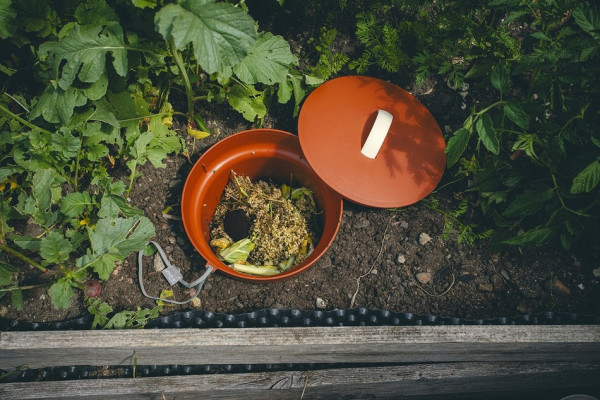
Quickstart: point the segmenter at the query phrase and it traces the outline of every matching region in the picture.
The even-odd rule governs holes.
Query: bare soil
[[[161,314],[170,314],[185,310],[198,309],[226,313],[241,313],[267,308],[319,309],[328,310],[358,307],[462,318],[495,318],[551,311],[598,315],[600,311],[600,278],[594,277],[593,270],[600,268],[600,255],[587,250],[568,253],[557,246],[528,248],[509,247],[496,254],[490,254],[487,240],[478,241],[473,245],[458,242],[456,233],[443,240],[444,216],[425,201],[397,210],[367,208],[345,201],[340,229],[331,247],[311,269],[286,281],[263,284],[235,280],[220,273],[211,274],[196,302],[184,306],[166,305]],[[143,210],[156,226],[155,241],[161,244],[171,261],[180,268],[189,283],[204,273],[205,262],[188,240],[180,219],[181,192],[188,173],[199,156],[212,145],[230,134],[254,127],[226,105],[203,104],[201,112],[213,136],[197,142],[188,137],[189,158],[179,155],[166,159],[167,169],[154,169],[149,164],[142,168],[130,196],[130,203]],[[442,81],[434,81],[420,88],[405,86],[428,107],[446,134],[461,126],[465,116],[464,109],[477,100],[477,88],[472,88],[467,94],[451,89]],[[69,310],[53,309],[45,287],[24,291],[24,310],[17,312],[10,304],[9,295],[0,300],[0,318],[41,322],[64,320],[86,314],[81,290]],[[137,255],[133,255],[115,269],[110,279],[102,284],[100,299],[110,304],[115,310],[151,308],[157,304],[142,295],[138,284]],[[161,274],[152,268],[153,260],[146,258],[144,286],[150,295],[158,296],[163,289],[173,289],[175,300],[186,300],[195,292],[178,285],[170,287]],[[454,210],[457,206],[467,183],[444,185],[453,179],[445,175],[438,190],[429,197],[438,200],[441,210]],[[291,106],[274,103],[262,127],[280,129],[296,133],[297,119],[292,118]],[[300,52],[307,35],[305,31],[298,33],[270,30],[283,34],[296,52]],[[477,204],[470,204],[469,212],[461,217],[464,223],[477,223],[483,231],[487,223],[477,214]],[[291,27],[284,23],[301,17],[291,14],[290,9],[284,9],[287,14],[259,21],[265,30],[278,17],[281,27]],[[45,278],[33,273],[24,284],[36,284]],[[342,39],[339,45],[344,46],[344,29],[340,29]],[[557,278],[563,285],[549,285]],[[309,23],[314,16],[302,20]]]

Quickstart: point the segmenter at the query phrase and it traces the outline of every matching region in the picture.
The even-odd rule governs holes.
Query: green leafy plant
[[[282,104],[294,98],[297,111],[304,94],[305,76],[294,68],[298,62],[284,38],[257,30],[257,25],[241,6],[210,0],[149,1],[99,0],[57,2],[50,0],[0,0],[0,38],[3,51],[0,57],[0,206],[0,295],[11,293],[14,306],[21,307],[23,290],[32,286],[19,286],[19,279],[30,271],[22,267],[29,265],[40,273],[39,279],[48,286],[52,304],[58,308],[69,308],[77,289],[83,289],[90,279],[107,280],[117,265],[133,252],[140,251],[154,234],[154,227],[142,211],[130,206],[128,199],[141,166],[149,162],[156,168],[165,167],[164,160],[168,155],[187,151],[184,132],[174,130],[174,120],[183,116],[188,134],[196,139],[206,136],[208,131],[198,111],[198,103],[204,101],[226,102],[250,121],[260,124],[274,95]],[[178,93],[185,93],[183,112],[177,109]],[[122,180],[122,171],[128,171],[128,177]],[[135,322],[138,313],[127,316]]]
[[[456,233],[457,242],[472,245],[478,240],[483,240],[489,238],[493,233],[493,229],[487,229],[482,231],[478,231],[479,227],[476,223],[464,223],[460,217],[465,215],[469,208],[468,202],[466,199],[462,200],[455,210],[447,211],[441,208],[438,200],[432,197],[424,199],[423,205],[437,212],[441,213],[444,217],[444,224],[441,236],[443,240],[449,239],[452,234]]]
[[[95,329],[99,327],[102,329],[136,329],[143,328],[150,320],[158,317],[163,306],[158,306],[151,309],[143,308],[139,308],[135,311],[129,310],[113,313],[113,308],[107,303],[97,299],[89,299],[87,303],[87,308],[89,313],[94,316],[91,329]]]
[[[578,242],[598,243],[600,206],[600,139],[598,135],[599,103],[597,94],[600,54],[600,10],[584,3],[570,1],[527,4],[509,0],[496,0],[489,5],[505,13],[507,21],[525,21],[534,28],[523,39],[523,54],[515,60],[500,62],[492,68],[489,81],[498,95],[498,100],[480,108],[473,108],[463,126],[454,133],[448,142],[447,151],[449,168],[466,156],[475,160],[474,175],[477,185],[471,190],[478,194],[482,209],[500,228],[494,238],[495,244],[538,245],[558,239],[565,249]],[[526,92],[516,91],[521,86]]]

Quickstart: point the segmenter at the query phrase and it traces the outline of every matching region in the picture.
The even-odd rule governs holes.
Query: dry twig
[[[391,217],[388,221],[383,235],[379,252],[375,260],[372,264],[369,270],[365,273],[356,278],[357,283],[357,287],[351,299],[349,308],[353,308],[356,298],[360,288],[360,280],[364,277],[370,274],[373,269],[377,263],[383,251],[385,240],[390,224],[394,217]]]

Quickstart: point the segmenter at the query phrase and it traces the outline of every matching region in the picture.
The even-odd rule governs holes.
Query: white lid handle
[[[361,150],[361,153],[368,158],[375,159],[387,135],[393,119],[393,117],[389,112],[379,109],[376,119],[366,140]]]

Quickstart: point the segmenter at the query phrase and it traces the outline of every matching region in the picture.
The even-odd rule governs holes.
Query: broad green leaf
[[[236,84],[237,85],[232,86],[231,90],[228,96],[229,103],[232,107],[243,115],[246,120],[254,122],[256,118],[262,119],[267,111],[264,101],[265,97],[265,93],[257,90],[252,86],[248,85],[244,86]]]
[[[452,136],[448,141],[445,151],[447,155],[447,167],[449,168],[453,166],[459,159],[465,150],[468,144],[471,134],[469,130],[465,128],[459,128]]]
[[[12,284],[12,277],[16,271],[12,266],[3,262],[0,262],[0,286],[7,286]]]
[[[57,231],[51,231],[48,235],[41,239],[40,246],[40,254],[44,260],[51,264],[61,263],[68,260],[70,253],[74,250],[71,244],[62,234]]]
[[[477,120],[476,125],[476,129],[478,133],[480,139],[488,150],[494,154],[498,156],[500,149],[499,141],[490,116],[488,114],[484,114],[481,118]]]
[[[12,290],[11,293],[11,302],[15,309],[19,311],[23,309],[23,295],[22,290]]]
[[[123,197],[113,194],[105,194],[102,198],[101,203],[101,207],[97,215],[101,218],[114,218],[118,217],[120,212],[127,217],[132,217],[138,215],[143,215],[143,211],[135,208],[129,205]]]
[[[261,34],[258,39],[250,49],[249,53],[242,61],[234,67],[234,72],[242,81],[250,84],[261,83],[272,85],[272,84],[285,81],[291,64],[298,64],[297,57],[291,53],[289,44],[280,36],[275,36],[268,32]]]
[[[63,197],[60,202],[60,209],[62,213],[69,217],[73,218],[82,215],[86,209],[92,205],[93,203],[90,196],[88,192],[78,192],[74,193],[70,193]]]
[[[12,0],[0,0],[0,39],[6,39],[14,35],[15,27],[14,22],[17,14],[11,7]]]
[[[113,65],[118,75],[125,76],[127,72],[127,49],[124,41],[122,29],[118,23],[111,23],[104,26],[100,25],[94,26],[82,26],[75,24],[69,35],[59,42],[47,42],[41,45],[39,52],[41,57],[48,56],[48,62],[61,89],[68,90],[77,76],[82,82],[96,82],[105,72],[106,55],[110,52],[112,56]]]
[[[70,282],[65,278],[61,278],[50,287],[49,292],[53,306],[58,309],[65,309],[71,307],[71,298],[73,297],[74,293],[73,289]]]
[[[154,227],[148,218],[141,216],[137,216],[130,218],[101,218],[94,228],[88,228],[92,251],[97,256],[109,253],[125,257],[134,251],[139,251],[143,249],[146,243],[155,233]]]
[[[586,193],[591,191],[596,188],[600,182],[600,160],[597,159],[593,161],[585,167],[582,171],[577,174],[573,180],[572,185],[570,191],[571,194],[577,194]]]
[[[23,168],[19,166],[7,166],[5,167],[1,167],[0,170],[0,183],[4,182],[7,178],[15,174],[17,174],[23,172]]]
[[[190,42],[193,46],[194,56],[202,68],[210,74],[222,71],[226,67],[235,65],[242,61],[257,38],[257,33],[254,20],[239,7],[223,2],[182,0],[177,4],[168,4],[155,14],[155,27],[167,42],[172,42],[178,50],[184,50]]]
[[[34,32],[39,37],[44,38],[50,35],[56,35],[60,21],[52,3],[45,0],[17,0],[13,2],[13,8],[17,11],[19,28],[27,32]]]
[[[81,25],[93,25],[91,24],[102,25],[114,22],[118,22],[119,18],[115,11],[107,4],[105,0],[95,0],[80,3],[75,10],[74,15],[77,21]]]
[[[102,74],[96,81],[91,83],[87,88],[82,89],[82,93],[89,99],[94,101],[100,99],[105,96],[108,86],[108,78],[106,74]]]
[[[503,109],[506,116],[513,122],[526,131],[529,127],[529,124],[526,113],[523,109],[519,104],[515,102],[510,101],[505,103]]]
[[[556,233],[556,229],[543,227],[540,226],[530,230],[520,235],[507,239],[503,241],[504,244],[519,245],[542,245],[548,242]]]
[[[51,147],[53,151],[62,154],[63,159],[70,160],[76,156],[81,147],[81,139],[72,135],[72,133],[68,131],[64,131],[62,132],[58,132],[53,135],[51,141]]]
[[[33,190],[33,195],[35,199],[37,205],[40,211],[45,211],[49,209],[51,205],[52,199],[52,190],[51,186],[54,179],[54,170],[50,169],[46,169],[42,170],[38,170],[34,175],[32,180]]]
[[[41,239],[35,237],[16,235],[11,236],[11,240],[18,246],[23,249],[35,251],[39,252],[40,248]]]
[[[501,215],[508,218],[525,216],[533,214],[543,208],[549,200],[553,197],[554,193],[553,189],[547,189],[545,190],[530,190],[521,195],[517,196],[509,205]]]
[[[573,10],[572,15],[579,26],[582,29],[586,32],[590,33],[594,31],[600,30],[600,12],[594,8],[590,6],[581,3],[578,7]]]
[[[95,298],[91,304],[87,308],[89,313],[94,316],[94,320],[93,320],[91,328],[92,330],[99,326],[104,326],[108,320],[107,314],[113,312],[113,308],[107,303],[102,301],[97,298]]]
[[[498,63],[492,70],[490,77],[491,82],[494,87],[495,88],[502,93],[506,92],[509,87],[509,74],[505,67]]]
[[[54,123],[61,123],[66,126],[73,114],[74,107],[81,106],[86,104],[87,100],[79,88],[71,88],[64,90],[59,87],[55,88],[52,84],[49,84],[38,100],[30,115],[30,121],[41,115],[47,122]]]
[[[123,256],[112,254],[104,254],[99,257],[95,259],[91,265],[93,269],[98,275],[101,280],[105,280],[109,279],[112,272],[115,268],[117,262],[123,260]]]

